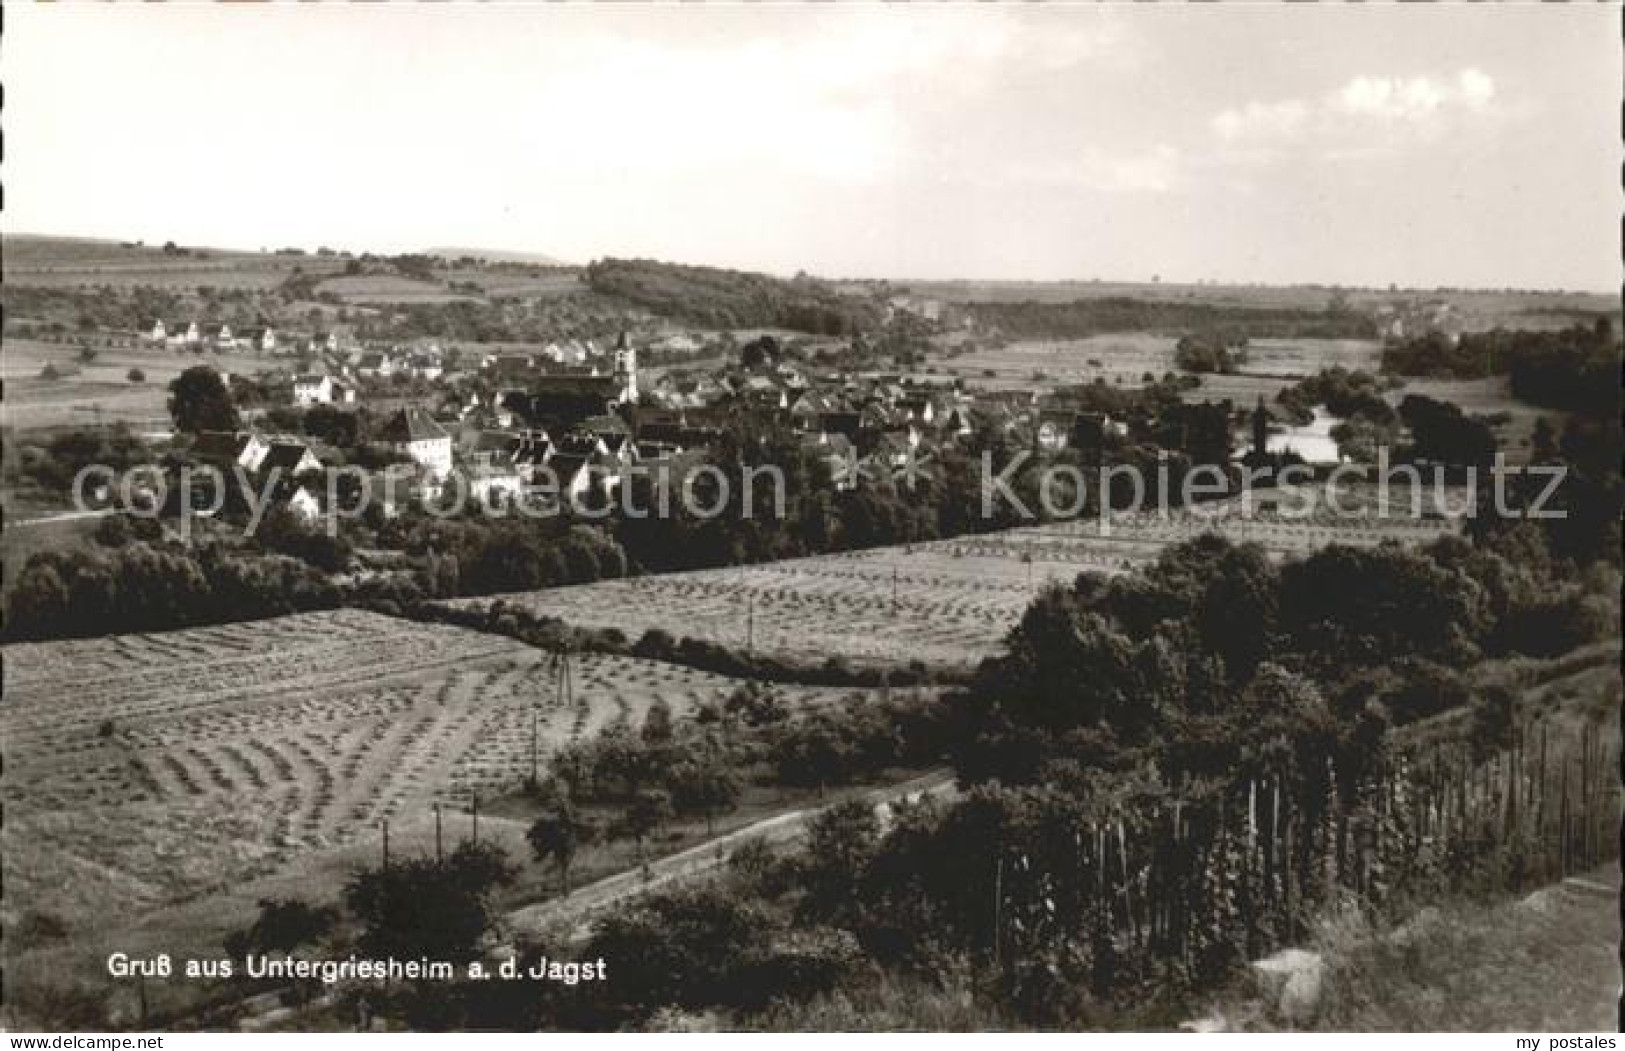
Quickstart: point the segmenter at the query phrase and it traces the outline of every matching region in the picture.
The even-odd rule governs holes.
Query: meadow
[[[548,654],[503,637],[346,610],[166,633],[7,646],[4,707],[0,729],[8,744],[4,834],[8,917],[26,911],[61,916],[72,926],[115,911],[134,914],[204,897],[262,877],[308,870],[322,854],[377,853],[385,820],[422,831],[437,801],[460,813],[478,796],[488,800],[516,791],[530,775],[533,718],[542,773],[555,750],[619,722],[638,727],[657,700],[679,717],[703,703],[721,703],[739,684],[733,680],[678,666],[609,655],[574,656],[572,701],[563,704]],[[782,691],[791,712],[831,700],[850,691],[789,687]]]
[[[1322,509],[1300,520],[1243,509],[1237,500],[1185,511],[1059,523],[908,545],[884,547],[741,567],[641,577],[453,602],[455,606],[484,606],[498,598],[581,627],[618,628],[633,638],[651,629],[812,664],[834,657],[859,666],[897,667],[916,660],[935,667],[967,669],[994,653],[1036,593],[1049,583],[1069,583],[1082,572],[1123,573],[1155,559],[1166,546],[1213,531],[1238,542],[1260,542],[1274,557],[1300,556],[1333,542],[1369,546],[1388,540],[1421,544],[1458,528],[1459,520],[1400,518],[1397,497],[1393,516],[1378,517],[1372,494],[1350,489],[1339,496],[1346,506],[1363,508],[1354,518],[1340,518]]]
[[[282,255],[202,248],[183,255],[166,253],[159,247],[97,240],[15,235],[5,237],[3,275],[6,284],[65,289],[130,288],[143,285],[184,293],[205,285],[219,289],[270,290],[284,282],[297,266],[308,274],[334,273],[343,267],[343,260],[336,257]]]
[[[199,355],[144,345],[131,337],[127,346],[97,346],[95,360],[81,364],[76,344],[7,338],[0,366],[0,379],[4,379],[5,397],[0,406],[0,425],[19,431],[61,427],[82,427],[120,422],[139,428],[166,429],[171,425],[167,409],[168,384],[187,368],[205,362],[228,372],[248,375],[269,366],[267,362],[249,352]],[[48,362],[64,374],[55,379],[45,379],[40,374]],[[140,369],[145,378],[140,383],[129,380],[130,369]]]

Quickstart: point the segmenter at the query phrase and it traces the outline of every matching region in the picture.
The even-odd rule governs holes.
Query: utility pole
[[[538,752],[539,722],[538,707],[533,700],[530,707],[531,719],[530,758],[530,784],[533,789],[539,785],[539,765]]]

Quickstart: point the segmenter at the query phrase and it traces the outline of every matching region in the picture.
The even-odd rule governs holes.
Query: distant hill
[[[789,281],[764,274],[639,259],[630,260],[607,258],[589,264],[584,274],[592,291],[631,302],[660,315],[720,328],[778,327],[818,335],[849,335],[877,328],[883,320],[882,306],[874,299],[843,293],[829,282],[801,275]]]
[[[540,253],[467,247],[456,247],[441,246],[425,249],[424,254],[455,260],[464,256],[496,263],[512,263],[547,266],[573,266],[574,264]]]

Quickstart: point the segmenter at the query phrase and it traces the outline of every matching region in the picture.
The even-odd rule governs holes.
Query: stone
[[[1253,963],[1252,967],[1265,1003],[1274,1003],[1281,1018],[1295,1027],[1311,1024],[1319,1010],[1323,987],[1324,961],[1318,953],[1293,948],[1283,950],[1271,956]]]

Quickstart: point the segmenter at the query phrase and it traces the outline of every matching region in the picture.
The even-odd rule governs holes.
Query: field
[[[1047,389],[1056,385],[1091,382],[1100,377],[1107,382],[1138,386],[1147,371],[1159,376],[1174,369],[1174,338],[1148,334],[1121,334],[1062,340],[1014,340],[999,348],[983,348],[932,362],[933,370],[947,369],[961,376],[971,388],[1012,388]]]
[[[5,651],[5,706],[0,723],[8,747],[4,831],[8,915],[27,910],[59,915],[74,923],[113,911],[138,912],[197,898],[261,877],[305,870],[323,851],[376,851],[382,820],[421,829],[436,800],[460,809],[478,793],[487,799],[516,788],[529,773],[533,705],[543,766],[554,749],[622,720],[637,725],[657,699],[680,715],[700,703],[725,699],[736,681],[672,665],[601,655],[574,658],[574,703],[562,707],[546,654],[503,637],[341,610],[171,633],[11,646]],[[791,687],[783,692],[793,708],[834,698],[838,691]]]
[[[317,293],[332,293],[347,302],[360,303],[443,303],[477,298],[452,292],[444,285],[390,274],[332,277],[317,285]]]
[[[1244,285],[1095,281],[901,281],[911,294],[960,303],[1029,301],[1055,303],[1111,297],[1124,297],[1179,302],[1278,309],[1322,309],[1329,303],[1334,290],[1324,286]],[[1552,328],[1573,324],[1576,312],[1620,312],[1621,304],[1618,295],[1572,292],[1488,290],[1412,290],[1348,289],[1344,291],[1354,309],[1367,309],[1395,301],[1440,299],[1450,302],[1460,313],[1464,326],[1472,331],[1497,327]]]
[[[437,269],[434,276],[443,281],[471,281],[482,289],[488,298],[533,297],[565,296],[582,293],[585,287],[574,272],[549,272],[533,274],[491,267],[474,270]]]
[[[97,347],[97,357],[87,365],[78,363],[76,346],[23,339],[7,339],[0,373],[6,392],[0,408],[0,425],[22,431],[51,427],[87,426],[102,423],[124,422],[139,427],[168,427],[167,385],[185,369],[202,362],[230,372],[248,374],[268,366],[265,361],[245,352],[198,356],[138,345],[123,347]],[[39,376],[46,363],[52,363],[59,369],[80,371],[50,381]],[[142,383],[132,383],[127,376],[132,368],[140,368],[146,377]]]
[[[1136,332],[1062,340],[1014,340],[1002,347],[977,349],[968,353],[933,359],[931,371],[947,370],[962,377],[972,387],[1045,389],[1061,384],[1087,383],[1101,380],[1114,385],[1139,386],[1146,372],[1158,376],[1175,370],[1175,337]],[[1375,370],[1380,364],[1381,345],[1375,341],[1326,339],[1261,339],[1250,342],[1247,362],[1239,376],[1202,375],[1203,385],[1191,397],[1254,401],[1260,392],[1269,396],[1295,379],[1335,366]]]
[[[1120,573],[1153,560],[1165,546],[1213,530],[1239,541],[1258,541],[1276,556],[1301,555],[1334,541],[1371,546],[1385,539],[1422,543],[1456,527],[1447,520],[1377,519],[1373,513],[1347,521],[1322,512],[1300,521],[1242,514],[1234,502],[1209,508],[1210,518],[1186,512],[1113,519],[1108,528],[1089,520],[908,545],[820,556],[747,567],[653,576],[500,596],[534,611],[583,626],[619,627],[633,637],[650,629],[817,664],[832,656],[860,665],[896,665],[915,660],[942,667],[967,667],[994,653],[1035,593],[1050,581],[1069,582],[1084,571]],[[491,599],[466,599],[454,604],[482,606]],[[1341,497],[1348,506],[1360,502],[1360,495]]]
[[[143,285],[185,292],[204,285],[224,289],[270,290],[285,281],[296,265],[311,274],[334,272],[344,265],[341,259],[208,249],[189,255],[170,255],[155,246],[137,246],[108,241],[16,235],[5,237],[3,276],[7,284],[67,289],[126,288]]]
[[[1530,439],[1536,420],[1545,416],[1559,432],[1568,414],[1558,410],[1543,409],[1518,400],[1513,395],[1507,377],[1464,380],[1407,379],[1403,388],[1390,393],[1389,400],[1397,405],[1406,395],[1416,394],[1456,404],[1468,416],[1505,414],[1510,419],[1495,427],[1496,437],[1510,462],[1522,462],[1528,459]]]

